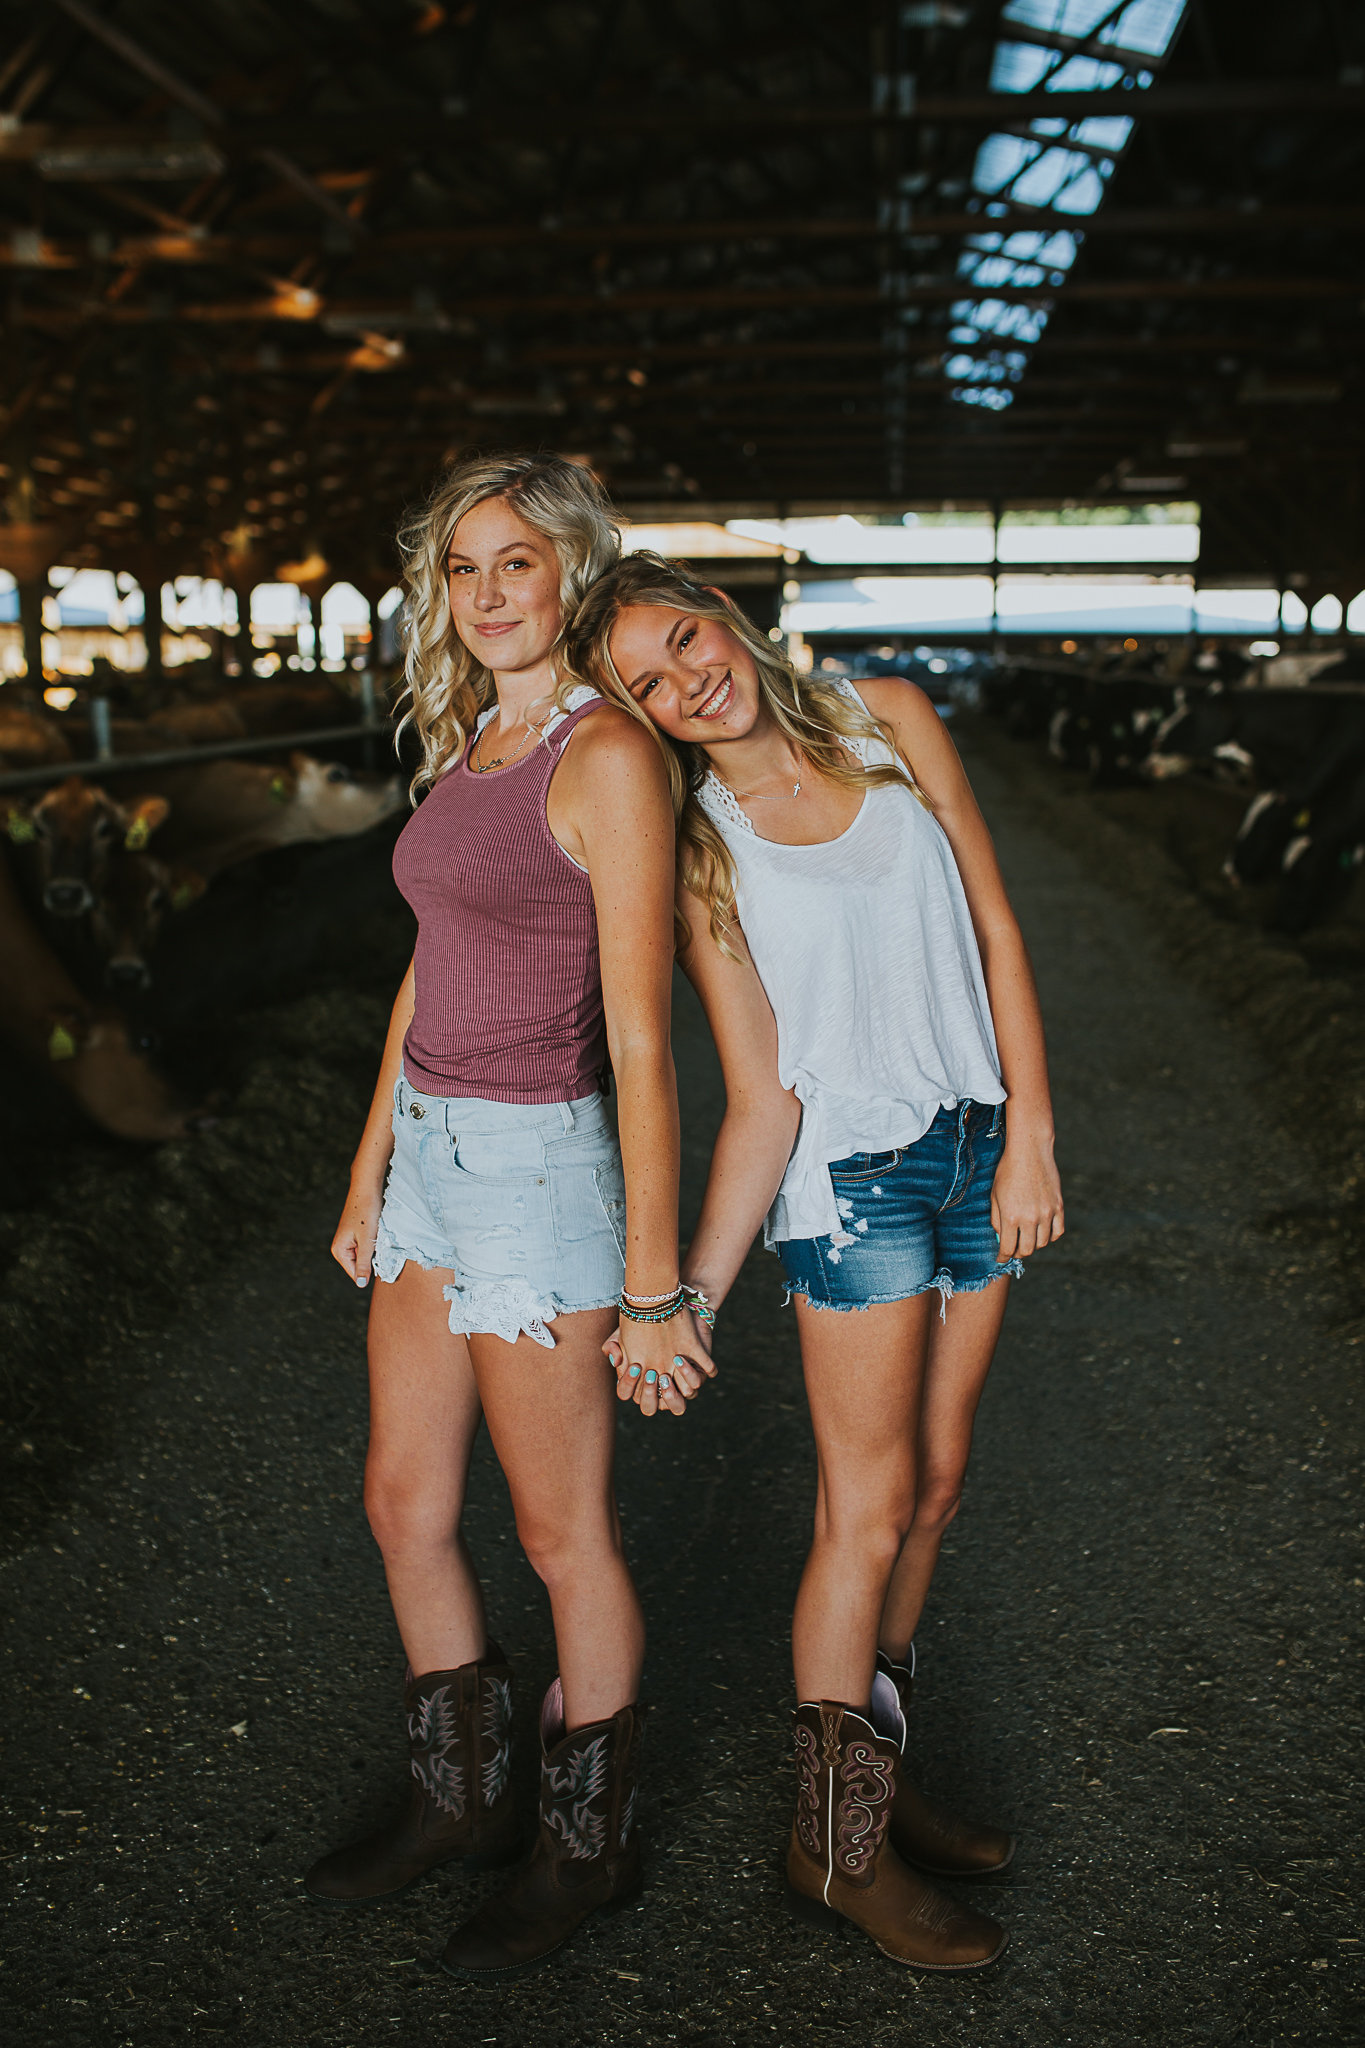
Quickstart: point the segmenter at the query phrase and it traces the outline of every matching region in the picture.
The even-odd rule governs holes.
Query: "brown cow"
[[[0,799],[9,837],[32,861],[34,893],[47,913],[66,922],[84,918],[111,985],[129,990],[149,985],[148,957],[167,909],[186,907],[223,868],[280,845],[358,835],[399,808],[403,798],[400,777],[362,774],[296,752],[285,767],[232,759],[141,772],[155,790],[124,802],[74,776],[33,802]]]
[[[106,885],[112,861],[121,847],[140,852],[169,811],[166,801],[158,796],[142,797],[127,805],[77,776],[71,776],[36,800],[0,799],[10,842],[29,851],[42,908],[55,918],[80,918],[91,912]]]
[[[238,861],[283,845],[359,835],[398,810],[405,799],[400,776],[358,772],[295,751],[284,768],[234,758],[143,772],[140,781],[171,802],[171,819],[158,833],[157,854],[209,878]]]
[[[103,891],[96,900],[90,916],[90,936],[104,964],[105,980],[114,991],[132,993],[151,986],[150,958],[166,914],[189,907],[203,892],[207,882],[196,871],[171,867],[148,853],[124,845],[113,858]]]
[[[126,1025],[118,1015],[92,1007],[78,990],[24,910],[5,858],[0,854],[0,1030],[36,1064],[42,1065],[95,1122],[118,1137],[144,1142],[159,1142],[186,1134],[186,1110],[168,1084],[130,1043]]]

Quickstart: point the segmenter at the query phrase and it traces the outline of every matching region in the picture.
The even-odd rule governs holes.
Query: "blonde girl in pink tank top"
[[[541,1709],[540,1825],[532,1850],[508,1885],[451,1936],[443,1961],[454,1974],[487,1978],[540,1961],[589,1914],[639,1888],[634,1812],[639,1770],[643,1618],[623,1552],[612,1479],[615,1381],[602,1349],[619,1324],[647,1412],[681,1413],[711,1369],[703,1332],[678,1289],[678,1111],[669,1037],[675,839],[667,777],[652,737],[619,708],[567,683],[557,661],[563,618],[620,550],[601,489],[587,471],[553,456],[458,464],[406,535],[409,723],[423,746],[413,791],[425,797],[397,844],[394,875],[419,919],[415,956],[396,1001],[374,1100],[331,1251],[356,1286],[376,1281],[368,1331],[372,1425],[364,1494],[409,1665],[406,1704],[412,1778],[407,1807],[381,1831],[323,1857],[304,1881],[311,1897],[339,1907],[393,1896],[440,1863],[476,1868],[518,1855],[510,1772],[511,1670],[488,1632],[480,1583],[460,1529],[464,1484],[481,1418],[509,1484],[520,1541],[550,1595],[560,1672]],[[608,1055],[617,1085],[619,1145],[603,1109],[599,1078]]]

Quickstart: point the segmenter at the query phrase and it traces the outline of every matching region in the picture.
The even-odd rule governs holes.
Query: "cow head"
[[[105,879],[111,857],[128,827],[122,807],[104,791],[73,775],[29,805],[11,801],[7,814],[7,834],[13,843],[31,849],[44,910],[57,918],[74,918],[88,914]]]
[[[163,797],[145,797],[122,807],[124,829],[122,840],[110,855],[104,879],[90,910],[90,934],[104,960],[106,981],[115,989],[129,992],[146,988],[151,982],[149,959],[164,916],[182,899],[173,870],[146,850],[153,834],[169,814],[170,806]]]
[[[172,903],[172,877],[167,865],[144,853],[123,853],[112,865],[105,884],[91,911],[90,928],[95,945],[104,959],[105,979],[112,988],[125,992],[141,991],[151,984],[149,957],[164,915]]]
[[[403,800],[400,777],[353,771],[340,764],[323,762],[298,751],[291,755],[289,764],[294,786],[289,800],[297,813],[301,829],[293,836],[320,839],[349,836],[364,831],[399,809]]]

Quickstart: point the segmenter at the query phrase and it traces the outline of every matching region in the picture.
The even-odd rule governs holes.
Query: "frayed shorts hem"
[[[585,1302],[565,1302],[553,1295],[541,1295],[522,1279],[451,1283],[442,1290],[449,1307],[449,1327],[456,1336],[491,1335],[513,1344],[524,1334],[544,1348],[555,1348],[555,1339],[547,1326],[561,1316],[616,1306],[617,1296]]]
[[[547,1326],[561,1316],[615,1307],[619,1303],[617,1294],[581,1301],[563,1301],[553,1294],[545,1295],[524,1278],[501,1278],[490,1280],[457,1280],[443,1287],[451,1333],[458,1336],[494,1335],[511,1344],[524,1334],[544,1348],[554,1348],[555,1339]],[[456,1271],[447,1257],[403,1245],[386,1231],[384,1244],[377,1245],[372,1265],[376,1279],[389,1285],[396,1281],[409,1260],[425,1271]]]
[[[1017,1256],[1000,1264],[990,1272],[956,1281],[945,1269],[920,1286],[885,1294],[870,1295],[858,1301],[817,1299],[797,1283],[787,1285],[782,1306],[787,1306],[797,1295],[812,1309],[848,1313],[910,1299],[937,1290],[940,1296],[940,1319],[946,1321],[946,1304],[954,1296],[980,1292],[997,1280],[1024,1277],[1024,1263]]]

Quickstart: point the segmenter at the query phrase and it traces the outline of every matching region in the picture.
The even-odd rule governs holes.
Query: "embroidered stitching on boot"
[[[512,1698],[510,1680],[493,1677],[485,1677],[481,1734],[494,1745],[494,1754],[482,1765],[481,1782],[485,1806],[492,1806],[506,1789],[510,1776]]]
[[[463,1817],[467,1802],[464,1770],[446,1761],[457,1742],[456,1715],[447,1686],[443,1686],[420,1698],[417,1714],[408,1714],[409,1739],[415,1749],[425,1753],[412,1756],[412,1773],[433,1803],[457,1821]]]
[[[840,1771],[840,1797],[835,1852],[836,1859],[849,1877],[860,1877],[876,1855],[888,1821],[894,1792],[892,1763],[865,1740],[850,1741]]]
[[[606,1786],[608,1774],[608,1737],[603,1733],[583,1749],[574,1751],[565,1767],[544,1766],[545,1781],[553,1804],[548,1801],[547,1822],[563,1841],[572,1859],[588,1860],[601,1854],[606,1832],[606,1814],[592,1812],[592,1803]]]

